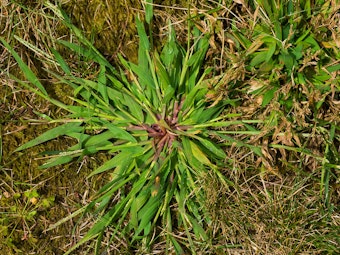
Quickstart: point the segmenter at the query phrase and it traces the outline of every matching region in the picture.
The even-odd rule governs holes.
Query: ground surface
[[[329,198],[327,204],[319,181],[322,177],[323,163],[319,160],[295,150],[276,149],[263,146],[263,159],[246,149],[231,146],[226,151],[235,164],[234,169],[224,169],[225,175],[237,185],[231,190],[225,190],[213,174],[204,177],[201,184],[208,196],[206,203],[214,222],[207,231],[214,238],[213,245],[209,251],[196,251],[200,254],[340,254],[340,201],[339,162],[340,148],[339,129],[335,129],[333,142],[334,166],[330,169]],[[17,65],[8,52],[0,46],[0,254],[62,254],[83,235],[94,220],[82,218],[79,222],[71,220],[50,231],[45,230],[52,224],[68,216],[72,212],[89,202],[92,195],[104,182],[105,176],[86,178],[89,173],[108,157],[103,154],[44,171],[38,168],[42,161],[39,153],[43,151],[63,149],[65,145],[71,145],[74,141],[63,138],[20,152],[13,151],[19,146],[52,127],[39,122],[44,114],[56,118],[62,116],[63,112],[25,89],[8,77],[8,73],[13,73],[23,78]],[[67,89],[50,81],[44,68],[54,68],[39,55],[16,41],[14,35],[30,42],[45,53],[54,44],[53,38],[69,39],[68,30],[56,20],[48,10],[34,1],[22,1],[18,3],[1,0],[0,35],[11,43],[32,69],[45,83],[46,89],[58,99],[67,101]],[[137,13],[143,14],[140,1],[99,1],[67,1],[61,6],[74,18],[74,23],[92,37],[95,45],[110,61],[114,62],[119,52],[133,61],[136,57],[137,43],[134,18]],[[301,143],[321,159],[325,158],[326,138],[331,126],[318,124],[315,119],[322,119],[339,125],[339,83],[335,83],[334,90],[325,99],[329,104],[320,110],[317,117],[307,123],[302,117],[309,114],[305,104],[295,103],[295,118],[302,121],[290,121],[285,116],[272,126],[262,126],[264,134],[253,138],[253,144],[272,144],[289,146],[293,140],[296,147]],[[221,29],[228,29],[226,25],[215,20],[219,14],[229,18],[230,12],[223,10],[208,16],[215,31],[211,44],[210,61],[214,61],[220,73],[228,73],[227,85],[233,78],[257,87],[258,76],[252,85],[248,76],[250,71],[235,72],[243,68],[242,63],[235,59],[229,75],[227,60],[234,51],[233,44],[222,44],[229,39],[222,38]],[[243,87],[234,89],[226,85],[218,91],[216,97],[223,96],[241,97],[242,102],[237,109],[231,109],[249,118],[266,118],[273,112],[280,112],[283,108],[270,102],[265,109],[261,108],[261,99],[242,92]],[[156,19],[160,24],[166,24],[167,17],[178,22],[179,40],[184,40],[180,30],[186,10],[159,7]],[[139,252],[129,249],[124,240],[117,240],[112,245],[111,254],[134,254]],[[228,10],[247,13],[238,2],[227,1]],[[93,245],[89,243],[74,254],[92,254]],[[169,1],[161,4],[186,8],[185,4],[174,1]],[[154,30],[160,33],[159,44],[167,27],[160,25]],[[82,71],[91,75],[91,65],[85,63]],[[164,253],[162,244],[157,244],[153,253]],[[332,41],[339,40],[339,33],[329,34]],[[210,2],[200,4],[201,8],[209,9]],[[315,92],[312,101],[321,98],[319,92]],[[310,139],[303,140],[309,133]],[[335,9],[340,7],[334,3]],[[71,54],[69,61],[73,62]],[[234,57],[241,57],[235,53]]]

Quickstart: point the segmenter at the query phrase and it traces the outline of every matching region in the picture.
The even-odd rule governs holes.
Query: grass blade
[[[83,123],[79,122],[70,122],[47,131],[41,135],[34,139],[26,143],[15,150],[16,151],[20,151],[37,145],[56,138],[60,136],[67,135],[68,133],[81,132],[85,129],[80,125]]]
[[[4,46],[8,49],[12,56],[14,57],[18,64],[20,68],[23,72],[28,81],[38,88],[45,96],[48,96],[48,94],[44,87],[40,82],[36,76],[31,70],[22,60],[20,57],[15,51],[4,39],[0,37],[0,40]]]

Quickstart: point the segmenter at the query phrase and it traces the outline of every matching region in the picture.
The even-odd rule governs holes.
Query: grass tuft
[[[94,15],[84,17],[84,1],[62,3],[66,13],[51,4],[19,4],[5,1],[0,24],[1,41],[0,80],[0,108],[2,117],[0,124],[0,209],[0,248],[5,247],[8,254],[61,252],[79,254],[89,253],[142,254],[160,253],[181,254],[339,254],[339,160],[340,156],[339,97],[338,2],[334,1],[302,1],[251,0],[247,1],[203,1],[190,4],[177,1],[142,1],[129,8],[129,2],[92,1],[86,10]],[[110,14],[114,7],[128,9],[126,17]],[[101,43],[100,36],[121,38],[121,43],[109,45],[109,39]],[[120,24],[125,28],[125,32],[111,31]],[[41,233],[53,241],[49,248]],[[135,57],[130,48],[138,51]]]

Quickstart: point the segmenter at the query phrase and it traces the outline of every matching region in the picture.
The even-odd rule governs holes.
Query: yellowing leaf
[[[191,141],[189,141],[193,156],[200,162],[205,165],[209,165],[210,166],[212,165],[210,161],[207,157],[195,143]]]

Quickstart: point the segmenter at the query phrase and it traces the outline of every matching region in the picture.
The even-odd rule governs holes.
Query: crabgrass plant
[[[59,82],[71,86],[74,92],[72,98],[75,104],[68,105],[52,98],[38,79],[5,39],[1,38],[1,42],[11,53],[18,63],[29,83],[13,77],[19,83],[57,106],[70,112],[64,118],[53,120],[46,116],[48,123],[62,123],[18,148],[17,152],[62,136],[74,138],[78,143],[64,151],[49,152],[47,161],[41,167],[48,168],[103,151],[113,156],[91,173],[89,177],[105,173],[111,178],[98,192],[90,203],[51,227],[53,228],[78,215],[90,212],[97,216],[97,220],[84,237],[65,254],[69,254],[81,245],[96,238],[96,253],[99,254],[103,248],[101,244],[105,232],[109,227],[113,230],[111,241],[117,236],[127,238],[131,248],[138,244],[145,251],[149,250],[157,236],[165,238],[167,250],[181,254],[187,249],[194,253],[199,244],[201,250],[210,246],[211,241],[204,227],[211,223],[211,219],[204,207],[205,194],[196,182],[211,170],[227,188],[233,184],[221,174],[221,168],[226,168],[230,163],[226,156],[223,146],[231,142],[241,145],[247,144],[243,141],[238,142],[220,130],[233,125],[242,126],[241,132],[250,134],[258,132],[251,126],[258,121],[251,120],[247,121],[233,120],[236,114],[225,114],[225,109],[236,105],[236,100],[222,100],[217,103],[210,103],[205,98],[211,84],[208,78],[211,68],[203,69],[205,56],[209,46],[209,36],[201,33],[196,27],[190,25],[187,48],[180,46],[177,42],[174,30],[169,25],[169,38],[159,54],[153,48],[142,21],[136,17],[136,22],[139,38],[138,64],[132,63],[120,57],[121,69],[114,68],[82,34],[71,22],[65,13],[52,4],[48,5],[65,23],[77,37],[80,44],[59,40],[61,45],[74,51],[81,59],[97,62],[99,71],[94,79],[83,78],[75,74],[57,50],[51,49],[53,56],[52,60],[62,69],[63,75],[48,71]],[[146,22],[150,25],[153,13],[149,5],[146,9]],[[185,232],[186,239],[175,238],[175,231]]]

